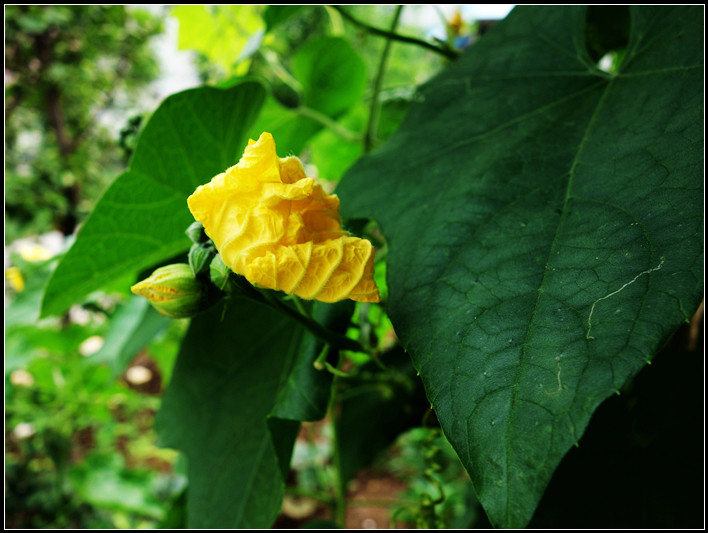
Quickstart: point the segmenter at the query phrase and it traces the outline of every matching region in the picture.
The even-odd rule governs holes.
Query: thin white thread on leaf
[[[611,297],[617,294],[636,281],[640,277],[643,275],[652,273],[652,272],[660,270],[664,262],[664,258],[662,256],[660,263],[656,267],[643,271],[638,274],[631,280],[623,285],[618,289],[607,295],[600,298],[594,302],[591,307],[589,315],[587,321],[588,328],[587,330],[586,339],[594,339],[594,337],[590,336],[591,326],[592,328],[591,322],[592,316],[596,305],[601,301]]]

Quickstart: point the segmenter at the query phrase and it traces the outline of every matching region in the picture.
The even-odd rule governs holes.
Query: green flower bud
[[[195,277],[190,266],[186,264],[173,264],[156,269],[151,276],[131,287],[133,293],[144,296],[157,309],[160,314],[173,318],[186,318],[194,316],[200,312],[205,310],[216,302],[219,296],[218,292],[211,286]]]
[[[193,244],[188,255],[188,261],[194,275],[199,276],[202,272],[206,272],[210,264],[216,253],[216,251],[212,244],[210,242],[202,244]]]
[[[229,282],[229,278],[232,270],[224,263],[220,255],[218,253],[212,260],[209,267],[211,280],[220,290],[225,291]]]
[[[208,238],[204,232],[204,228],[201,222],[195,221],[189,226],[185,232],[186,234],[193,243],[198,244],[208,241]]]

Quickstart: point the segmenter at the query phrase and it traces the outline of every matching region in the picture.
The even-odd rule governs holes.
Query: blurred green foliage
[[[5,7],[5,126],[6,158],[5,207],[6,239],[11,241],[19,237],[56,229],[68,236],[87,214],[100,193],[126,162],[125,155],[116,138],[116,132],[128,123],[127,110],[135,110],[143,89],[158,73],[158,66],[149,39],[162,31],[161,19],[144,10],[126,6],[54,5],[17,5]]]
[[[13,255],[11,260],[16,272],[5,321],[6,526],[21,528],[100,528],[157,524],[172,493],[159,487],[175,477],[170,472],[175,453],[155,448],[151,417],[159,402],[155,396],[145,396],[122,377],[127,360],[116,376],[114,368],[86,355],[108,333],[113,315],[125,305],[122,298],[93,296],[67,316],[37,322],[40,298],[54,261],[32,262]],[[57,229],[68,236],[85,217],[104,188],[125,165],[130,152],[128,129],[138,130],[141,118],[128,116],[138,108],[146,86],[160,71],[149,40],[162,32],[162,20],[144,10],[123,6],[16,6],[5,7],[6,125],[5,242]],[[171,366],[180,333],[168,333],[152,342],[152,353],[163,355],[162,366]],[[96,472],[112,486],[91,484]],[[127,131],[119,138],[121,127]]]
[[[6,525],[13,528],[95,528],[156,526],[166,515],[167,506],[183,488],[184,478],[174,472],[175,452],[156,448],[152,420],[159,403],[158,395],[167,380],[185,326],[180,322],[173,322],[167,330],[155,337],[130,366],[126,360],[117,372],[115,362],[100,355],[118,314],[132,302],[108,293],[94,295],[81,306],[76,306],[67,317],[36,321],[41,291],[55,261],[29,263],[16,256],[13,261],[25,279],[25,286],[8,307],[5,333]]]

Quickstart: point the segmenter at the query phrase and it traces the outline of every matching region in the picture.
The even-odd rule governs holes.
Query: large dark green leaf
[[[322,342],[310,334],[303,339],[293,366],[288,375],[288,379],[280,387],[276,403],[269,416],[283,419],[305,421],[315,421],[324,417],[329,406],[331,390],[332,375],[328,372],[313,372],[313,364],[322,346]],[[327,325],[330,330],[341,332],[347,331],[353,311],[353,301],[347,300],[333,305],[314,302],[312,308],[313,318],[319,323]]]
[[[331,374],[315,370],[313,364],[321,346],[295,321],[267,307],[242,298],[230,302],[223,320],[221,305],[194,319],[183,342],[170,384],[165,394],[156,423],[162,445],[178,448],[186,454],[189,463],[188,526],[194,528],[269,528],[280,510],[286,473],[299,420],[311,420],[324,416],[329,400]],[[324,311],[327,324],[342,317],[334,305]]]
[[[697,306],[702,295],[703,55],[703,12],[701,7],[632,7],[628,49],[618,72],[609,75],[596,67],[585,47],[587,7],[520,7],[442,73],[419,90],[418,99],[400,130],[380,150],[353,166],[338,190],[346,218],[372,217],[379,222],[390,244],[388,260],[389,312],[397,332],[418,369],[443,428],[469,472],[480,499],[494,526],[521,527],[527,524],[556,466],[569,448],[579,440],[595,408],[638,372]]]
[[[580,526],[591,530],[702,529],[705,523],[704,470],[695,466],[704,459],[704,424],[695,423],[705,418],[705,353],[702,335],[692,338],[691,329],[704,332],[702,315],[699,320],[692,319],[691,325],[682,326],[652,364],[622,388],[622,395],[613,395],[596,410],[579,447],[572,447],[557,469],[528,528],[543,530],[571,530]]]
[[[182,92],[167,98],[155,112],[141,134],[129,170],[119,176],[101,198],[78,234],[75,242],[56,268],[45,291],[42,307],[42,316],[60,313],[81,298],[129,272],[137,272],[186,250],[190,243],[183,231],[193,220],[185,200],[198,186],[237,162],[247,140],[246,135],[264,100],[264,89],[257,82],[245,82],[226,90],[205,87]]]

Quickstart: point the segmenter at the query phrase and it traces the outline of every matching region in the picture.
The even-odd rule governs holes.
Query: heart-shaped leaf
[[[457,61],[422,88],[402,127],[380,150],[356,163],[337,189],[345,218],[376,218],[388,240],[388,310],[395,328],[418,370],[444,430],[468,470],[484,508],[495,526],[522,527],[528,523],[556,466],[570,447],[578,442],[595,408],[648,362],[682,321],[690,317],[702,297],[703,125],[703,13],[700,7],[630,7],[631,29],[623,61],[616,72],[600,70],[585,46],[591,19],[593,31],[604,31],[586,7],[518,7]],[[602,51],[614,39],[592,38]]]
[[[182,345],[173,374],[155,423],[162,445],[178,448],[187,455],[189,467],[188,528],[270,528],[280,509],[292,448],[300,420],[313,420],[323,417],[329,404],[332,374],[314,369],[313,364],[322,346],[300,324],[273,309],[246,299],[236,298],[228,301],[226,314],[221,305],[193,319]],[[313,313],[323,324],[336,329],[346,328],[351,311],[350,301],[335,305],[316,305]]]

